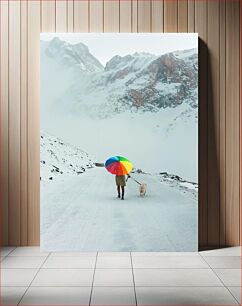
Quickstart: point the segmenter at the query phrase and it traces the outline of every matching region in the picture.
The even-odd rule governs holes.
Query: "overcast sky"
[[[59,37],[60,39],[68,42],[74,44],[81,42],[88,46],[90,53],[92,54],[105,66],[106,62],[110,60],[113,56],[118,55],[123,56],[137,52],[146,52],[158,55],[173,51],[180,50],[189,49],[198,47],[198,37],[197,33],[157,33],[82,33],[41,33],[40,40],[50,40],[55,37]]]

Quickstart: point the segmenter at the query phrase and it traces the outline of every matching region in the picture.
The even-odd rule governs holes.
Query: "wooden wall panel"
[[[164,32],[177,32],[178,30],[178,1],[183,1],[181,0],[164,0]],[[183,19],[182,17],[180,23],[184,20]]]
[[[89,30],[89,1],[87,0],[74,0],[74,23],[74,27],[73,31],[76,32],[88,32]]]
[[[188,0],[178,0],[178,32],[188,32]]]
[[[73,32],[74,30],[74,4],[73,0],[68,0],[67,3],[67,32]]]
[[[4,246],[9,244],[8,235],[8,193],[9,171],[8,167],[9,161],[9,152],[8,148],[9,144],[8,117],[8,78],[9,74],[8,67],[8,43],[9,39],[8,34],[8,8],[8,1],[0,1],[0,23],[1,45],[0,61],[1,65],[1,72],[0,97],[1,101],[0,122],[0,148],[1,146],[0,155],[0,187],[1,215],[3,219],[1,223],[1,242]]]
[[[20,175],[21,207],[20,216],[21,234],[21,245],[27,245],[28,239],[27,241],[28,234],[27,221],[28,223],[27,216],[28,192],[28,141],[27,137],[28,131],[28,126],[27,122],[28,118],[27,89],[28,76],[27,69],[27,54],[28,25],[28,21],[27,0],[23,0],[21,3],[21,25],[20,29],[21,41],[20,74],[20,88],[21,92],[20,99],[20,145],[21,149],[20,166]]]
[[[41,31],[44,32],[55,32],[56,30],[56,1],[51,1],[41,0],[41,21],[40,19],[41,25]]]
[[[226,64],[225,66],[226,60],[226,0],[220,0],[220,41],[219,58],[220,60],[219,65],[220,73],[219,77],[220,101],[220,115],[219,146],[220,146],[219,150],[220,160],[219,158],[220,166],[219,164],[220,188],[219,187],[220,195],[220,210],[220,245],[225,247],[226,243],[226,136],[225,138],[226,132]]]
[[[14,225],[15,231],[9,230],[9,243],[12,245],[20,245],[20,202],[21,198],[20,187],[20,1],[10,1],[9,4],[9,183],[9,223]]]
[[[103,0],[93,0],[91,1],[90,2],[90,32],[102,32],[104,31],[103,16]]]
[[[158,0],[154,0],[152,1],[151,24],[151,28],[152,32],[163,32],[164,30],[164,17],[163,19],[164,11],[164,2],[163,0],[157,1]]]
[[[67,4],[68,0],[56,0],[56,32],[67,32],[68,27],[67,18],[68,18],[67,13]]]
[[[226,84],[226,161],[226,245],[230,246],[238,244],[240,239],[238,229],[240,221],[239,219],[240,215],[239,204],[239,182],[240,178],[239,171],[240,137],[239,124],[240,102],[240,64],[239,57],[240,55],[239,50],[240,38],[239,27],[240,29],[239,16],[240,10],[238,1],[231,1],[231,3],[226,2]]]
[[[195,0],[188,0],[188,32],[192,32],[191,33],[195,32]]]
[[[121,0],[120,3],[120,32],[131,32],[132,30],[132,1],[130,0]]]
[[[120,31],[119,12],[119,1],[115,0],[111,0],[107,1],[104,1],[104,32],[118,32]]]
[[[138,2],[138,32],[151,32],[151,7],[152,1],[150,0],[141,0],[139,1]]]
[[[220,148],[220,136],[219,132],[220,126],[220,113],[219,74],[219,47],[220,49],[219,40],[219,16],[220,12],[219,7],[219,2],[215,1],[208,1],[208,30],[207,35],[208,57],[208,69],[207,73],[208,95],[208,133],[207,137],[208,147],[208,172],[207,174],[209,179],[208,190],[208,241],[208,245],[219,246],[220,240],[220,211],[219,206],[220,202],[219,193],[219,178],[220,156],[219,152]]]
[[[207,192],[208,177],[207,172],[207,149],[208,151],[207,142],[207,75],[207,43],[206,45],[207,37],[207,1],[206,0],[202,1],[195,1],[195,30],[199,35],[199,171],[199,236],[200,246],[207,246],[208,240],[208,210],[207,201],[208,197]]]
[[[40,57],[40,1],[38,0],[28,2],[28,85],[27,83],[28,89],[28,217],[28,245],[39,245],[40,239],[40,165],[40,121],[39,123],[40,111],[39,103],[40,95],[40,87],[39,80],[40,70],[38,58]]]
[[[138,0],[131,0],[132,2],[132,32],[138,32]]]
[[[239,135],[240,122],[239,85],[240,50],[239,45],[239,0],[228,1],[190,0],[55,0],[50,1],[42,0],[29,1],[9,0],[1,0],[1,109],[0,136],[1,150],[0,161],[2,214],[4,218],[2,227],[4,231],[0,241],[6,245],[39,245],[39,239],[39,123],[39,31],[48,32],[158,32],[199,32],[199,38],[199,211],[199,247],[237,245],[239,241],[240,186],[239,175],[240,142]]]

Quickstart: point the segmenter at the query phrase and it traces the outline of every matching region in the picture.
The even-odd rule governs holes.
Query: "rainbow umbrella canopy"
[[[127,158],[120,156],[115,156],[113,157],[108,158],[105,163],[106,170],[115,175],[125,175],[131,172],[132,168],[133,167],[131,163]]]

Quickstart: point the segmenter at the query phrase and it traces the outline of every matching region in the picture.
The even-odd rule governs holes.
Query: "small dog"
[[[140,184],[139,188],[141,198],[142,197],[144,197],[146,193],[147,188],[147,184],[143,183],[141,184]]]

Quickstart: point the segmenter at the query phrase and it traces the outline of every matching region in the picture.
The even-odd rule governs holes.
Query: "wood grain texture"
[[[115,0],[111,0],[107,1],[104,1],[104,32],[118,32],[120,31],[119,12],[119,1]]]
[[[21,43],[20,74],[20,88],[21,92],[20,101],[20,144],[21,148],[20,171],[21,174],[20,179],[21,205],[21,215],[20,219],[21,231],[21,245],[27,245],[28,241],[28,230],[27,226],[28,220],[27,221],[28,210],[27,212],[28,206],[28,141],[27,137],[28,133],[28,123],[27,125],[28,117],[27,88],[28,78],[28,65],[27,67],[28,43],[27,41],[28,37],[28,19],[27,4],[27,0],[23,0],[21,3],[21,29],[20,27]]]
[[[164,32],[178,32],[178,1],[183,1],[181,0],[164,0]],[[180,20],[180,23],[184,22],[183,21],[182,17]]]
[[[195,0],[188,0],[188,32],[192,32],[191,33],[195,32]]]
[[[91,1],[90,2],[90,32],[102,32],[104,31],[103,16],[103,0],[93,0]]]
[[[74,27],[73,31],[76,32],[89,32],[89,1],[87,0],[74,0],[74,23]]]
[[[219,68],[219,52],[220,48],[219,41],[220,43],[219,22],[219,2],[215,1],[208,1],[208,34],[207,38],[208,52],[208,69],[207,73],[208,93],[208,133],[207,137],[208,145],[208,173],[207,173],[209,182],[208,185],[208,239],[208,245],[219,246],[220,242],[220,204],[219,191],[220,169],[220,125],[220,96],[219,77],[220,73]]]
[[[188,32],[188,0],[178,0],[178,32]]]
[[[74,28],[74,5],[73,0],[68,0],[67,3],[67,32],[73,32]]]
[[[67,4],[68,0],[56,0],[56,32],[67,32],[68,26],[68,25],[67,18],[68,20],[67,11]]]
[[[240,222],[239,192],[239,184],[240,180],[239,169],[239,163],[240,153],[239,149],[240,145],[239,131],[240,95],[240,75],[239,46],[240,42],[239,27],[240,29],[239,16],[240,10],[238,1],[231,1],[230,3],[226,3],[226,84],[227,82],[226,91],[226,245],[231,246],[239,243],[240,237],[238,229]]]
[[[132,32],[138,32],[138,0],[132,0],[132,4],[131,2],[132,6]]]
[[[131,32],[132,30],[132,1],[130,0],[121,0],[120,3],[120,32]]]
[[[1,217],[1,242],[4,246],[9,244],[8,233],[8,213],[9,201],[8,197],[9,177],[9,170],[8,166],[9,162],[9,131],[8,126],[9,122],[8,117],[9,116],[8,109],[9,102],[8,87],[8,75],[9,77],[8,68],[8,39],[9,41],[8,32],[8,13],[9,5],[8,1],[0,1],[0,22],[1,44],[1,51],[0,55],[1,67],[1,76],[0,97],[1,101],[0,106],[1,106],[0,117],[0,148],[1,146],[0,155],[0,183]]]
[[[152,4],[151,19],[151,24],[152,32],[163,32],[164,30],[164,17],[163,19],[164,13],[164,1],[162,0],[159,1],[153,0],[151,4]]]
[[[226,136],[225,138],[226,132],[226,64],[225,66],[226,60],[226,0],[221,0],[220,3],[220,52],[219,57],[220,61],[219,64],[220,74],[219,79],[220,85],[220,118],[219,143],[220,147],[219,152],[220,157],[219,160],[220,164],[219,169],[220,179],[219,183],[220,183],[219,189],[220,193],[219,203],[220,203],[220,246],[226,246]]]
[[[207,75],[207,43],[206,45],[207,37],[207,1],[206,0],[202,1],[195,1],[195,30],[199,35],[199,241],[201,247],[208,245],[208,209],[207,202],[208,198],[207,189],[208,180],[207,169],[208,162],[207,157],[208,144],[207,143]]]
[[[138,32],[151,32],[151,4],[152,4],[151,0],[139,0],[138,3]]]
[[[9,4],[9,222],[14,229],[9,231],[9,243],[12,245],[20,245],[20,203],[21,199],[20,186],[20,1],[10,1]]]
[[[240,23],[240,46],[239,54],[240,68],[240,89],[239,87],[240,93],[240,126],[239,130],[240,138],[240,148],[239,146],[240,152],[240,170],[239,168],[240,174],[239,190],[240,208],[240,220],[239,224],[240,230],[240,234],[239,232],[240,238],[239,236],[240,245],[242,245],[242,88],[241,90],[242,82],[242,50],[241,46],[242,42],[242,5],[240,0],[240,6],[239,4],[240,10],[240,19],[239,23]]]
[[[55,32],[56,30],[56,0],[49,1],[41,0],[41,32]]]
[[[2,0],[1,4],[1,107],[0,138],[1,150],[0,161],[2,214],[4,218],[1,243],[7,245],[38,245],[40,240],[39,219],[40,200],[39,187],[39,63],[39,31],[50,32],[104,32],[198,32],[200,37],[199,46],[199,216],[199,247],[239,245],[240,234],[240,175],[239,171],[240,153],[240,104],[239,99],[240,35],[239,18],[240,4],[239,0],[228,1],[192,0],[86,0],[36,0],[32,1]]]
[[[40,1],[36,0],[28,2],[28,115],[28,188],[28,245],[39,245],[40,241],[40,124],[39,120],[40,108],[39,102],[40,96],[39,80],[40,68],[39,63],[36,59],[40,57]]]

